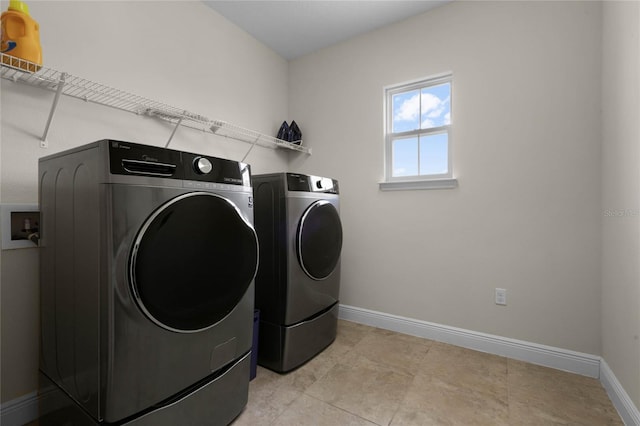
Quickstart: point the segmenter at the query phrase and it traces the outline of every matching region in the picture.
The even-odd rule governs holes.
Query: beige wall
[[[640,318],[638,216],[605,216],[606,209],[638,209],[638,90],[639,60],[637,30],[640,19],[639,3],[555,2],[457,2],[286,64],[284,60],[198,2],[29,2],[32,14],[41,23],[45,65],[203,114],[272,134],[284,118],[297,119],[315,153],[310,157],[258,148],[248,157],[255,173],[288,169],[332,176],[342,180],[341,210],[345,232],[342,302],[360,307],[595,354],[602,354],[638,407],[640,403]],[[106,137],[163,145],[172,129],[162,122],[63,98],[49,137],[50,149],[38,148],[53,94],[1,81],[0,203],[37,203],[37,157]],[[387,85],[447,71],[454,72],[453,139],[454,170],[461,186],[455,190],[379,192],[377,184],[382,177],[382,88]],[[2,372],[1,403],[35,390],[38,349],[38,304],[37,249],[1,251]],[[180,128],[171,147],[239,159],[249,146]],[[508,288],[508,307],[498,307],[493,303],[493,288]]]
[[[605,2],[603,6],[603,135],[602,139],[603,203],[602,324],[603,357],[636,405],[640,407],[640,146],[640,38],[640,2]]]
[[[44,62],[46,66],[199,113],[213,119],[219,119],[273,135],[287,115],[287,62],[200,2],[45,2],[29,1],[30,13],[40,23]],[[149,117],[139,116],[66,98],[61,99],[49,136],[49,149],[40,149],[39,144],[53,97],[53,93],[18,85],[3,79],[1,100],[2,124],[0,144],[0,203],[37,203],[37,158],[102,138],[114,138],[161,146],[168,140],[172,127]],[[5,402],[35,390],[38,364],[38,249],[2,251],[1,292],[2,331],[1,401]],[[181,127],[170,147],[240,160],[250,146]],[[287,169],[288,152],[256,147],[247,159],[256,173]]]
[[[4,402],[36,390],[39,358],[39,275],[39,258],[37,249],[2,251],[2,268],[0,272],[1,292],[1,351],[1,395]]]
[[[341,303],[382,312],[594,354],[600,354],[600,92],[601,4],[594,2],[454,2],[400,23],[290,62],[289,113],[306,130],[305,142],[313,145],[314,156],[292,160],[290,170],[333,176],[341,181],[341,212],[345,233],[342,266]],[[381,192],[377,186],[383,175],[383,86],[449,71],[453,72],[452,142],[454,174],[459,180],[458,189]],[[494,305],[494,288],[507,288],[508,306]]]

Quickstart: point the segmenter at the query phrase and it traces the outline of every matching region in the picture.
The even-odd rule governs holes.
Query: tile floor
[[[621,420],[603,388],[598,380],[436,342],[340,320],[336,341],[317,357],[293,372],[283,376],[258,366],[257,377],[251,382],[248,405],[232,426],[257,425],[291,426],[404,425],[598,425],[623,425]]]

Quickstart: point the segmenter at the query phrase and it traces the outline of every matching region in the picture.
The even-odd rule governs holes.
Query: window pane
[[[405,176],[413,176],[418,175],[418,137],[412,137],[410,138],[393,139],[392,164],[392,176],[396,177]]]
[[[420,175],[443,174],[448,173],[448,133],[438,133],[440,134],[428,135],[424,135],[420,137]]]
[[[421,92],[421,128],[426,129],[450,124],[451,120],[451,108],[450,101],[451,83],[445,83],[439,85],[423,88]]]
[[[393,119],[392,132],[395,133],[414,130],[418,129],[420,125],[420,90],[414,90],[412,91],[406,92],[394,95],[392,100],[393,108],[392,115]]]

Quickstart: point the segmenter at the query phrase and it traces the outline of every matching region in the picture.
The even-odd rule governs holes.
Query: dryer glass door
[[[325,200],[319,200],[310,205],[304,213],[299,223],[296,238],[298,259],[302,268],[309,277],[316,280],[322,280],[328,277],[334,270],[340,258],[342,243],[342,228],[338,212],[332,204]]]
[[[132,289],[139,307],[156,324],[173,331],[190,332],[202,330],[212,326],[232,311],[246,292],[256,273],[258,254],[257,236],[251,224],[246,220],[233,202],[216,194],[201,192],[193,192],[176,197],[156,210],[146,221],[137,235],[130,259],[129,267]]]

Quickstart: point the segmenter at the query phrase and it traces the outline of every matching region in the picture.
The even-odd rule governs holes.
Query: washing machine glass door
[[[247,290],[256,273],[258,257],[257,236],[252,226],[244,217],[234,203],[227,199],[210,193],[195,192],[178,196],[160,207],[148,218],[138,233],[130,256],[129,271],[132,290],[139,307],[156,324],[172,331],[191,332],[202,330],[212,326],[233,310]]]
[[[308,276],[316,280],[322,280],[328,277],[334,270],[340,258],[342,243],[342,229],[338,211],[329,201],[320,200],[311,204],[305,211],[300,220],[296,234],[297,256],[301,267]]]

